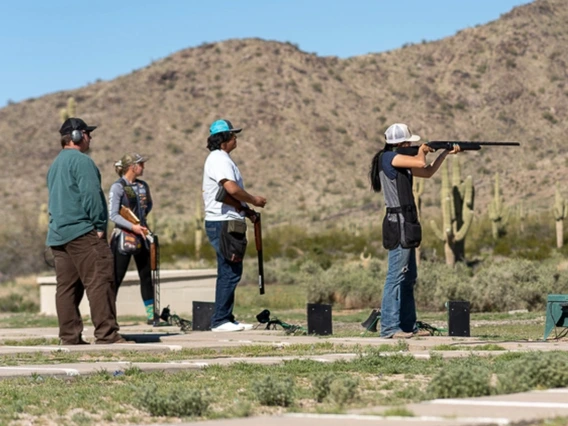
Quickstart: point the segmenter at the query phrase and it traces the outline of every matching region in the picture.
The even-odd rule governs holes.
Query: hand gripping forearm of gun
[[[259,291],[261,295],[265,294],[263,257],[262,239],[261,222],[261,214],[253,210],[249,207],[243,204],[226,190],[225,185],[221,185],[215,197],[216,201],[232,206],[238,211],[243,211],[246,217],[248,217],[254,225],[255,244],[258,258],[258,279]],[[242,190],[252,201],[253,205],[263,208],[267,200],[262,197],[254,197]],[[234,189],[229,186],[230,189]]]
[[[235,182],[229,181],[224,181],[220,186],[215,198],[219,202],[232,206],[239,212],[244,212],[245,216],[249,218],[254,223],[258,214],[247,205],[242,202],[249,202],[257,207],[264,207],[267,200],[263,197],[251,195],[238,186]]]
[[[140,219],[133,213],[131,209],[125,206],[121,206],[119,212],[120,216],[121,216],[137,228],[133,227],[133,232],[138,233],[146,238],[149,242],[153,242],[153,235],[151,231],[146,227],[142,226],[140,223]],[[140,233],[136,232],[140,229]]]

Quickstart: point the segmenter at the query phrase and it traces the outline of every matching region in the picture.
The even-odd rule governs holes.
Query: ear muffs
[[[81,141],[83,137],[83,134],[81,130],[73,130],[71,133],[71,140],[75,143],[77,143]]]

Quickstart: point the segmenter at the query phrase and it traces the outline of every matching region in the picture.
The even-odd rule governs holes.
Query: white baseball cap
[[[412,134],[410,130],[406,124],[399,123],[395,123],[388,128],[385,133],[386,143],[389,144],[396,144],[408,141],[411,142],[415,142],[421,140],[420,136]]]

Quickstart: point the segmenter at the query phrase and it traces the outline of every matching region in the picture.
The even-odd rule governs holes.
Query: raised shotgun
[[[462,141],[433,141],[425,143],[425,144],[435,150],[443,149],[448,150],[452,150],[455,145],[458,145],[461,149],[461,151],[480,150],[485,146],[493,147],[500,146],[520,146],[520,142],[484,142]],[[396,149],[396,152],[405,155],[417,155],[419,146],[411,146],[409,147],[401,147]]]

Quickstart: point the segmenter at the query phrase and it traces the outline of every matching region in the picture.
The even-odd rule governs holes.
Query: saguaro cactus
[[[67,107],[60,110],[60,118],[62,122],[71,117],[75,117],[76,111],[76,103],[74,98],[70,97],[67,102]]]
[[[566,200],[562,196],[557,183],[556,187],[554,209],[553,207],[554,216],[556,223],[556,232],[557,248],[562,248],[564,240],[563,235],[563,223],[564,219],[568,216],[568,204]]]
[[[418,178],[413,178],[413,185],[412,189],[415,203],[417,210],[417,214],[420,222],[421,210],[421,205],[422,201],[421,197],[424,191],[424,179]],[[417,265],[420,265],[421,251],[420,246],[415,249],[416,261]]]
[[[452,183],[450,182],[449,173],[447,162],[442,165],[441,173],[442,179],[441,195],[442,225],[441,231],[434,220],[430,222],[435,234],[440,240],[444,241],[446,264],[454,266],[456,261],[464,260],[465,256],[465,238],[470,228],[473,219],[474,189],[472,177],[468,176],[465,181],[461,181],[459,160],[454,158],[453,163]]]
[[[497,239],[505,234],[505,226],[507,225],[509,214],[509,210],[504,204],[503,198],[500,190],[499,175],[497,172],[495,175],[494,192],[494,196],[489,205],[489,217],[492,222],[492,234],[494,239]]]

